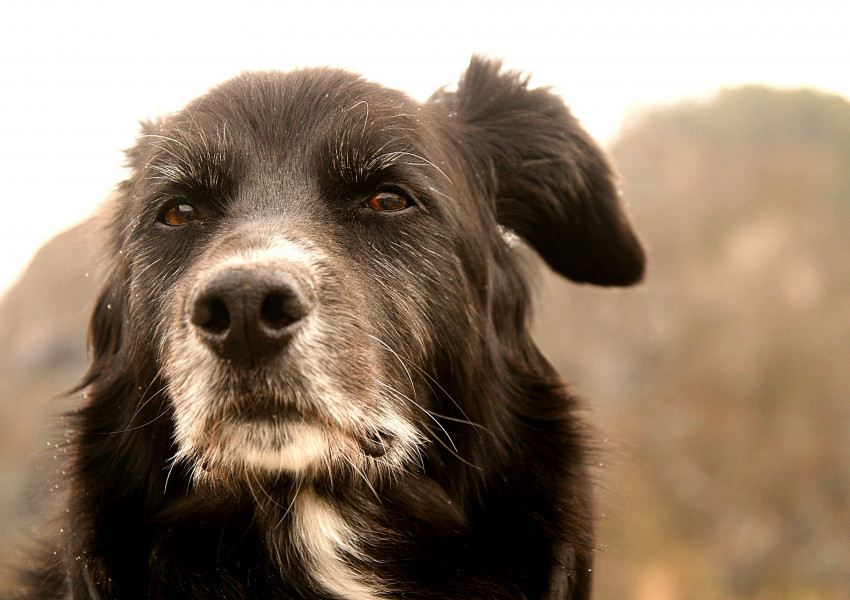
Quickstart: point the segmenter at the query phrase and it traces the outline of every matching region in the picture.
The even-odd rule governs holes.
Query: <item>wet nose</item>
[[[251,362],[273,357],[287,345],[314,306],[312,289],[307,282],[288,271],[274,268],[250,267],[234,267],[218,271],[213,276],[199,284],[191,300],[189,320],[204,343],[222,358],[232,361]]]

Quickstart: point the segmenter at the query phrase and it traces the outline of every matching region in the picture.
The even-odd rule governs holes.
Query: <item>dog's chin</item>
[[[294,411],[284,411],[279,415],[220,418],[203,430],[195,430],[181,439],[179,423],[177,433],[179,450],[176,461],[188,466],[196,483],[211,487],[239,488],[254,482],[287,479],[294,481],[324,481],[336,485],[351,479],[374,481],[407,470],[417,447],[410,447],[392,433],[372,434],[355,433],[321,419],[294,415]],[[185,435],[189,428],[183,428]]]
[[[197,482],[214,484],[239,485],[240,481],[250,482],[260,479],[288,476],[294,479],[313,479],[333,476],[330,470],[336,456],[357,452],[355,442],[321,424],[301,420],[253,419],[239,421],[219,422],[214,433],[190,440],[181,441],[178,459],[192,468]]]
[[[248,469],[272,474],[283,472],[295,475],[315,472],[323,463],[327,463],[332,442],[328,430],[318,425],[301,421],[283,423],[270,420],[256,420],[232,425],[223,432],[221,442],[222,452]]]

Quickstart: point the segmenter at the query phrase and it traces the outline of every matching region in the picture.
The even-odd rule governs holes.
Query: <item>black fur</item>
[[[133,173],[97,215],[107,226],[110,271],[91,323],[92,363],[84,384],[86,401],[74,420],[73,471],[56,572],[63,574],[61,590],[74,598],[335,598],[315,565],[334,564],[376,598],[443,599],[577,599],[589,597],[594,543],[592,494],[587,472],[587,444],[573,398],[526,331],[529,293],[512,231],[526,241],[553,269],[578,282],[625,286],[640,280],[645,256],[620,206],[610,168],[601,152],[557,97],[486,59],[474,58],[456,91],[441,91],[424,104],[336,69],[246,73],[214,89],[182,111],[149,124],[127,158]],[[248,344],[227,349],[200,340],[194,313],[222,259],[271,252],[272,270],[283,269],[310,313],[269,355]],[[305,468],[260,468],[225,442],[226,432],[255,417],[265,423],[302,422],[317,426],[328,460]],[[355,539],[337,548],[338,563],[323,563],[310,544],[326,542],[298,511],[305,506],[327,510]],[[182,226],[165,226],[162,214],[175,199],[202,215]],[[367,203],[380,190],[410,201],[403,211],[375,211]],[[291,432],[281,429],[279,447],[290,448]],[[185,432],[202,422],[206,428],[195,438]],[[267,255],[247,266],[267,269]]]

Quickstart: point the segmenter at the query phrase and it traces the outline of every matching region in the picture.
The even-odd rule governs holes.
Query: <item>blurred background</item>
[[[646,282],[634,289],[612,291],[572,285],[541,270],[535,333],[545,352],[586,401],[588,417],[599,431],[600,545],[595,569],[597,600],[850,599],[850,99],[850,10],[835,2],[687,1],[500,2],[313,2],[306,8],[282,2],[7,2],[0,7],[0,165],[3,224],[0,251],[0,564],[9,558],[21,490],[38,475],[28,458],[46,443],[41,424],[85,369],[85,324],[99,273],[88,242],[93,210],[123,176],[120,150],[131,145],[140,119],[177,109],[212,85],[243,70],[329,64],[346,68],[422,99],[441,86],[454,83],[474,51],[505,58],[507,66],[532,73],[532,85],[552,86],[614,158],[631,214],[649,249],[650,269]]]

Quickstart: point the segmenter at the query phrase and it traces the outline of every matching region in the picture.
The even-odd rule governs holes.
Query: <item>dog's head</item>
[[[556,271],[575,281],[606,285],[630,285],[642,277],[644,254],[621,208],[612,173],[602,154],[557,96],[544,89],[529,90],[520,75],[501,72],[498,63],[475,58],[455,92],[441,91],[424,104],[339,70],[247,73],[211,90],[182,111],[148,125],[128,156],[132,174],[104,209],[109,212],[113,272],[92,319],[93,373],[119,367],[133,372],[135,407],[126,411],[128,429],[145,407],[161,402],[172,421],[178,456],[203,480],[238,480],[245,476],[290,474],[300,478],[364,476],[370,479],[411,468],[428,441],[452,446],[443,417],[480,420],[487,382],[528,359],[524,280],[512,246],[519,235]]]

